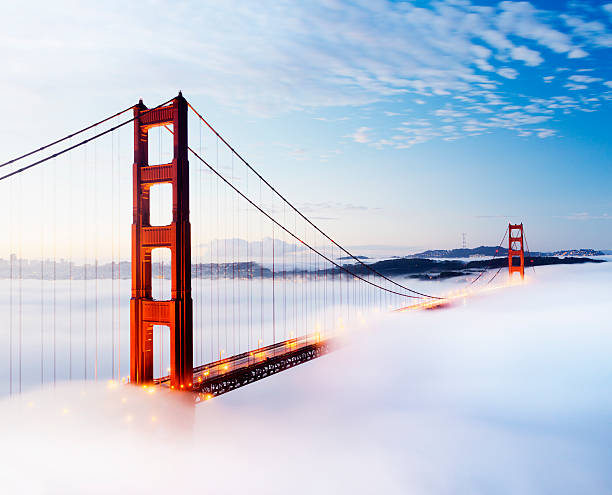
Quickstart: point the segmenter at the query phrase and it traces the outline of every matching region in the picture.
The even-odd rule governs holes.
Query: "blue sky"
[[[268,178],[338,240],[349,245],[387,245],[416,247],[457,247],[466,231],[470,246],[497,243],[508,221],[524,221],[532,249],[580,247],[612,248],[612,147],[610,140],[612,2],[411,2],[322,0],[313,2],[107,2],[87,4],[64,1],[15,3],[2,6],[4,25],[0,40],[3,68],[0,89],[5,96],[5,117],[0,125],[3,156],[8,158],[144,98],[150,106],[164,101],[180,90]]]

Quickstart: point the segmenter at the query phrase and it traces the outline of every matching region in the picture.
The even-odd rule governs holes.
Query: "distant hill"
[[[474,256],[486,256],[490,257],[497,256],[507,256],[507,248],[499,248],[496,246],[481,246],[476,248],[460,248],[448,250],[429,250],[408,256],[406,257],[408,258],[468,258]]]
[[[506,267],[509,261],[504,256],[494,259],[465,261],[457,260],[435,260],[427,258],[412,258],[390,259],[377,262],[369,265],[384,276],[405,276],[425,280],[434,280],[462,276],[469,276],[479,272],[484,269],[493,269]],[[581,257],[526,256],[525,263],[526,269],[535,266],[595,263],[602,263],[606,260]],[[356,274],[365,275],[369,272],[365,266],[353,264],[344,266],[350,267],[350,271]]]
[[[480,246],[475,248],[460,248],[448,250],[429,250],[412,255],[406,256],[406,258],[467,258],[481,256],[488,257],[503,256],[507,256],[508,252],[507,248],[494,246]],[[595,256],[603,256],[606,252],[590,249],[573,249],[569,250],[550,252],[539,252],[533,251],[528,254],[539,257],[548,256],[570,256],[574,257]]]
[[[603,251],[596,250],[590,249],[569,249],[571,250],[559,251],[555,251],[554,253],[550,253],[554,256],[573,256],[571,257],[580,256],[578,257],[585,256],[601,256],[607,254]]]

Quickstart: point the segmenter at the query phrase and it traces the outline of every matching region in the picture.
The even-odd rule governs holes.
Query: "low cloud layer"
[[[609,334],[610,265],[542,268],[528,275],[527,285],[508,288],[471,298],[445,310],[400,314],[369,321],[367,327],[355,330],[349,346],[325,357],[192,408],[177,395],[122,387],[72,385],[30,394],[0,403],[3,446],[0,465],[1,491],[8,493],[80,493],[198,491],[205,493],[414,493],[418,494],[497,493],[606,493],[612,485],[609,446],[612,436],[609,422],[612,406],[609,391],[611,338]]]

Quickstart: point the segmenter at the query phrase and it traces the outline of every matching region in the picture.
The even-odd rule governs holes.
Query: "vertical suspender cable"
[[[53,174],[52,181],[53,185],[52,194],[52,208],[51,208],[53,220],[53,248],[52,271],[53,282],[52,283],[52,317],[53,359],[53,384],[55,388],[57,377],[57,167],[55,163],[52,163]]]
[[[203,190],[204,184],[203,180],[204,174],[202,169],[195,169],[198,170],[200,189],[199,200],[200,212],[200,216],[198,220],[199,230],[199,237],[200,241],[198,245],[198,250],[200,254],[200,259],[199,294],[198,307],[200,316],[199,321],[200,345],[200,364],[204,364],[203,349],[204,334],[203,329],[204,325],[203,310],[203,290],[204,286],[203,277],[203,258],[202,254],[203,236],[203,198],[204,194]],[[200,136],[199,147],[201,153],[202,151],[202,124],[199,120],[199,138]]]
[[[217,240],[216,244],[217,248],[217,355],[221,358],[221,334],[220,330],[221,320],[220,301],[221,295],[219,294],[220,290],[220,279],[221,257],[219,251],[219,236],[221,233],[221,225],[219,219],[220,202],[219,191],[219,178],[216,179],[217,187],[217,227],[216,236]],[[219,168],[219,141],[217,138],[217,168]]]
[[[53,320],[52,324],[53,344],[53,383],[55,388],[57,377],[57,167],[56,163],[53,163],[53,206],[52,210],[53,214],[53,291]]]
[[[250,247],[251,239],[250,235],[251,229],[250,230],[251,223],[249,214],[250,210],[248,202],[246,205],[246,212],[247,218],[246,222],[247,228],[247,249],[248,275],[248,346],[249,350],[253,348],[253,321],[252,317],[253,311],[253,261],[251,258],[251,251]],[[247,193],[249,190],[249,175],[247,169],[245,176],[246,187]]]
[[[232,258],[232,317],[233,347],[233,354],[236,355],[236,329],[235,308],[236,304],[235,293],[235,242],[236,238],[235,227],[235,217],[236,213],[234,207],[234,195],[231,195],[232,228],[231,244]],[[231,180],[234,181],[234,157],[231,153]]]
[[[40,380],[41,388],[44,384],[44,262],[45,226],[46,222],[43,222],[40,228],[41,235],[40,258]],[[46,213],[45,196],[44,192],[47,185],[45,182],[45,178],[44,167],[41,171],[41,215]]]
[[[263,346],[264,340],[264,241],[263,218],[260,214],[259,216],[260,220],[259,224],[260,238],[260,252],[261,256],[260,261],[260,328],[260,337],[258,341],[258,348]],[[259,181],[259,203],[262,204],[262,188],[261,181]]]
[[[70,222],[69,243],[69,290],[68,288],[69,296],[69,333],[68,372],[69,380],[72,381],[72,285],[73,275],[72,271],[73,267],[73,222]],[[73,212],[73,202],[74,188],[71,186],[69,193],[69,211]],[[69,172],[71,177],[74,177],[73,169],[74,167],[72,152],[69,155]],[[69,147],[72,143],[71,139],[69,141]]]
[[[237,254],[238,282],[238,293],[237,302],[235,299],[234,304],[238,303],[238,319],[237,323],[238,329],[237,328],[238,336],[238,353],[242,353],[241,336],[241,310],[242,306],[241,291],[241,283],[242,279],[241,274],[241,266],[240,262],[241,258],[240,252],[241,246],[241,232],[240,228],[241,224],[240,219],[241,211],[240,206],[241,202],[241,198],[238,198],[237,205],[237,226],[236,239],[234,239],[234,243],[238,242],[237,249]],[[234,173],[234,167],[233,154],[232,157],[232,176]]]
[[[304,288],[306,283],[307,285],[310,280],[310,272],[309,257],[310,251],[303,250],[303,263],[304,269],[305,279],[302,280],[302,312],[303,330],[306,337],[306,342],[308,342],[308,288]],[[304,223],[304,239],[306,239],[306,223]]]
[[[158,339],[157,337],[159,352],[158,358],[159,364],[159,379],[165,375],[163,358],[164,352],[164,327],[156,325],[157,329]],[[159,292],[159,300],[164,299],[163,282],[163,255],[161,255],[157,264],[158,278],[157,284]],[[162,156],[162,128],[157,126],[158,140],[158,151],[157,163],[159,164],[163,163]],[[161,216],[162,208],[162,195],[158,188],[158,216]],[[155,340],[155,332],[153,332],[154,338]]]
[[[222,326],[225,339],[223,350],[224,357],[229,356],[229,329],[227,303],[227,278],[228,274],[227,265],[227,238],[226,227],[229,222],[226,219],[220,222],[220,228],[223,233],[222,245],[223,251],[222,260],[220,264],[221,272],[220,287],[223,287],[223,306],[224,312]],[[227,217],[227,197],[223,187],[221,187],[220,192],[219,208],[223,210],[226,217]]]
[[[95,284],[94,288],[95,318],[94,324],[95,334],[95,351],[94,374],[94,378],[97,382],[98,376],[98,229],[94,228],[94,268]],[[97,194],[98,173],[97,158],[97,140],[93,144],[94,148],[93,153],[94,164],[93,207],[94,213],[93,215],[94,225],[97,225],[98,221]]]
[[[111,361],[111,379],[115,381],[115,177],[114,142],[114,133],[111,133],[111,174],[110,178],[111,182],[111,280]]]
[[[10,267],[9,270],[10,274],[9,289],[9,397],[12,397],[13,391],[13,313],[13,285],[14,265],[13,242],[13,217],[12,214],[9,218],[9,241],[10,251],[9,256],[10,258],[9,263]],[[9,200],[10,204],[13,204],[13,181],[11,181],[9,185]]]
[[[293,335],[298,336],[297,321],[297,252],[298,246],[294,241],[293,256],[293,278],[292,291],[293,299],[292,303],[293,315]],[[294,211],[294,232],[297,232],[297,216]]]
[[[276,315],[275,308],[276,310],[275,301],[275,240],[274,223],[272,223],[272,343],[275,344],[276,342]],[[275,353],[275,347],[274,349],[274,355]]]
[[[287,338],[287,304],[286,281],[286,260],[285,256],[286,250],[286,241],[285,232],[283,231],[282,247],[283,255],[282,269],[283,279],[283,339],[286,340]],[[286,210],[284,202],[283,205],[283,224],[286,225]]]
[[[210,265],[209,273],[210,281],[210,288],[209,292],[210,300],[210,346],[211,356],[210,360],[211,362],[215,360],[214,347],[214,335],[213,337],[214,327],[213,302],[213,240],[211,236],[209,243]],[[213,183],[214,177],[211,171],[210,173],[209,192],[209,212],[212,212],[213,202]],[[212,218],[210,224],[212,227]],[[209,218],[213,215],[209,214]]]
[[[197,220],[198,234],[197,239],[196,262],[196,277],[195,286],[197,290],[196,295],[195,317],[197,322],[196,329],[196,335],[198,340],[195,351],[196,355],[196,363],[199,367],[203,362],[202,353],[202,330],[201,307],[201,282],[202,272],[201,268],[202,262],[201,250],[202,242],[202,226],[201,205],[203,192],[202,189],[202,171],[194,168],[190,168],[196,172],[196,183],[198,190],[197,202],[194,206],[198,205],[199,215]],[[198,149],[201,156],[202,154],[202,146],[201,123],[200,121],[198,134],[199,140]]]
[[[88,259],[87,238],[87,201],[88,197],[87,190],[87,168],[88,163],[87,156],[87,146],[84,147],[85,159],[84,157],[85,165],[83,168],[83,229],[84,253],[83,272],[83,284],[84,288],[83,293],[83,299],[84,303],[83,316],[84,321],[83,330],[83,346],[84,368],[84,378],[86,381],[88,376],[87,367],[87,308],[88,304],[87,297],[87,263]]]
[[[118,265],[118,300],[117,307],[118,329],[118,379],[121,380],[121,232],[120,228],[121,222],[118,220],[118,249],[117,253]],[[117,187],[118,195],[117,206],[119,213],[121,210],[121,190],[120,186],[121,182],[120,178],[121,174],[121,169],[120,152],[121,148],[120,143],[120,130],[117,134],[117,166],[118,170],[117,179]]]
[[[19,233],[19,246],[18,250],[19,266],[19,334],[18,349],[19,371],[19,392],[21,395],[22,387],[22,323],[23,325],[22,316],[22,289],[23,291],[22,282],[22,232],[20,228]],[[19,181],[19,195],[20,201],[23,197],[22,184],[22,179],[20,174]],[[22,215],[22,211],[20,208],[20,216]],[[23,222],[19,223],[23,225]]]

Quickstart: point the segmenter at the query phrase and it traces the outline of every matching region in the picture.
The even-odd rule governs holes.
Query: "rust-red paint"
[[[510,278],[516,272],[520,273],[522,279],[524,279],[524,244],[523,223],[519,224],[509,224],[509,244],[508,251],[509,273]],[[519,266],[513,266],[513,257],[520,257],[520,262]]]
[[[133,179],[132,271],[132,279],[130,351],[130,377],[133,384],[145,384],[153,381],[153,325],[167,325],[170,329],[170,382],[174,389],[191,390],[193,379],[193,326],[191,284],[191,250],[189,208],[189,177],[187,123],[187,102],[180,94],[166,106],[148,112],[141,100],[134,110],[134,154]],[[167,301],[152,300],[151,255],[152,250],[161,247],[169,248],[171,252],[171,299]],[[148,165],[148,132],[152,127],[173,125],[174,153],[172,163],[152,166]],[[173,212],[171,224],[166,226],[150,226],[150,186],[161,183],[171,183],[173,191]]]

